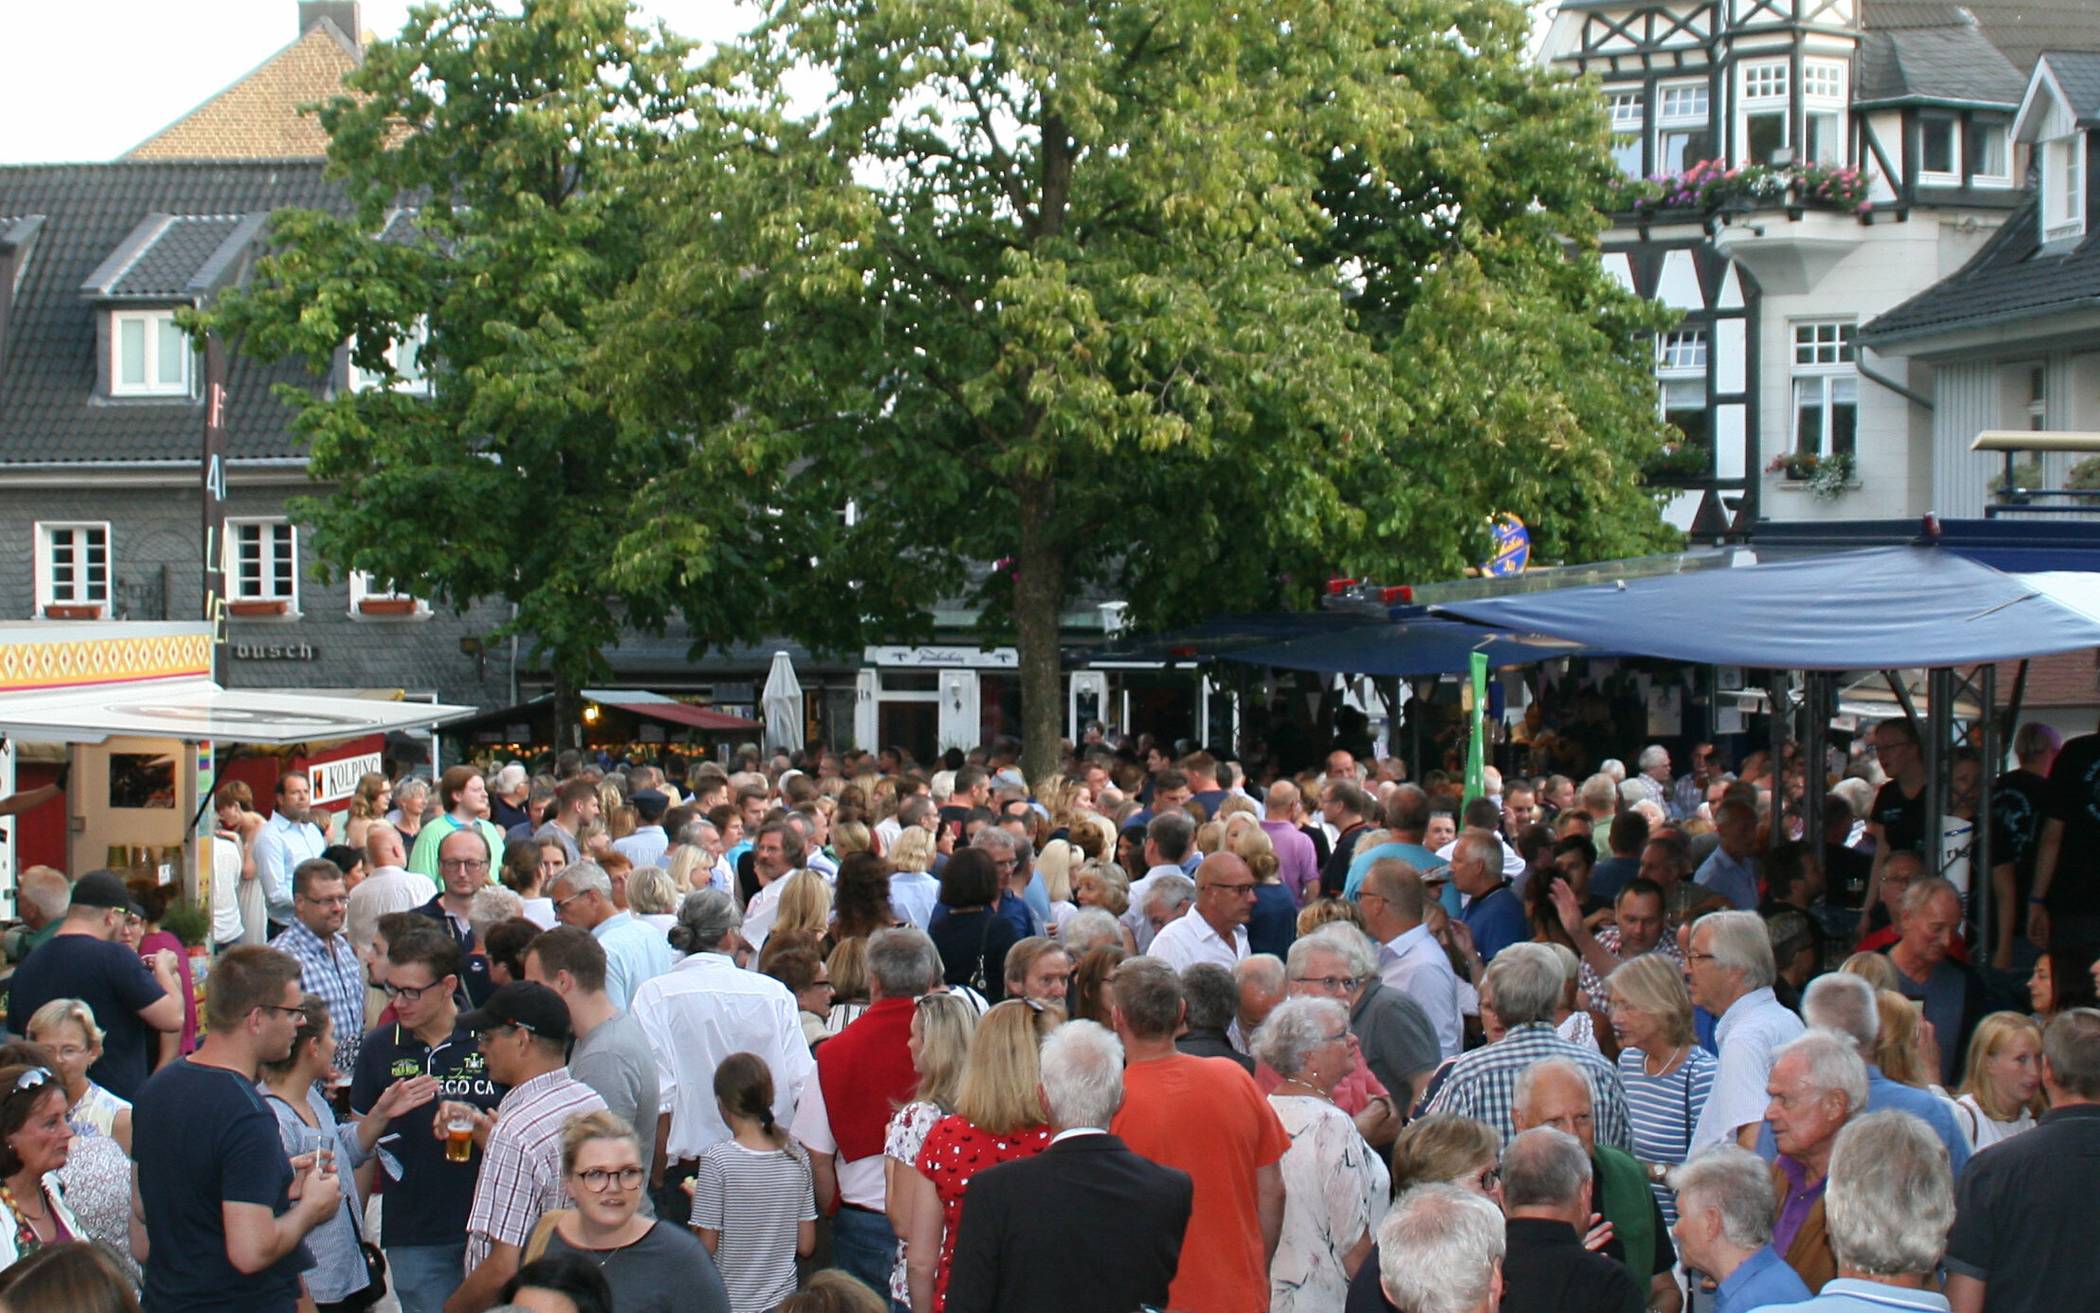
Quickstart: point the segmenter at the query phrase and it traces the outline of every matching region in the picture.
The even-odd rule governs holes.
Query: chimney
[[[359,5],[357,0],[298,0],[299,32],[301,37],[323,18],[330,20],[343,36],[354,46],[361,46],[363,38],[360,29]]]

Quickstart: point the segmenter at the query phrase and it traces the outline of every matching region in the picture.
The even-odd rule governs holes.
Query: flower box
[[[62,620],[93,620],[102,618],[105,608],[100,604],[47,604],[42,611],[46,618]]]
[[[414,614],[418,605],[414,598],[369,597],[360,599],[357,610],[362,614],[376,616],[404,616]]]
[[[282,599],[270,600],[246,600],[230,601],[227,605],[228,613],[238,617],[256,617],[281,616],[289,613],[289,601]]]

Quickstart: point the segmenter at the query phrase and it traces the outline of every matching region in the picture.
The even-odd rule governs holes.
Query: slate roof
[[[1904,30],[1961,27],[1973,20],[1986,37],[2012,64],[2024,83],[2043,51],[2100,49],[2100,5],[2091,0],[1863,0],[1862,26],[1868,31],[1896,32]]]
[[[297,39],[244,76],[128,152],[126,158],[136,160],[268,158],[323,158],[329,141],[315,116],[298,112],[300,106],[324,101],[343,92],[342,78],[359,64],[362,50],[331,21],[321,17]]]
[[[2008,323],[2100,304],[2100,225],[2090,225],[2082,242],[2067,252],[2042,253],[2037,213],[2038,197],[2031,191],[2021,206],[2008,216],[2000,230],[1961,270],[1864,325],[1859,336],[1869,343],[1894,341],[1989,324]]]
[[[324,179],[321,161],[128,162],[0,167],[0,214],[44,217],[14,299],[0,346],[0,464],[195,462],[201,442],[201,400],[97,398],[97,316],[104,312],[98,287],[137,302],[177,305],[198,289],[216,287],[239,271],[243,228],[259,233],[264,216],[280,207],[343,209],[339,188]],[[297,364],[266,367],[236,353],[229,354],[228,452],[234,460],[296,457],[288,408],[269,393],[275,382],[317,383]],[[106,268],[120,250],[139,257],[123,269]]]
[[[1866,32],[1861,45],[1856,103],[1860,105],[1924,102],[2018,107],[2027,80],[1973,22],[1955,26]]]
[[[2050,73],[2068,101],[2078,126],[2082,128],[2100,126],[2100,51],[2075,52],[2050,51],[2045,56]]]

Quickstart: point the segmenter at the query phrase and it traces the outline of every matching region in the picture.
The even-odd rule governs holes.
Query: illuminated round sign
[[[1531,547],[1528,529],[1516,515],[1504,514],[1493,523],[1493,553],[1481,568],[1488,576],[1512,576],[1522,573],[1528,564]]]

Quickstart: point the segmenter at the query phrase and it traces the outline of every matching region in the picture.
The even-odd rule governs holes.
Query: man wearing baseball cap
[[[85,1001],[105,1033],[102,1057],[89,1068],[90,1078],[123,1100],[135,1100],[148,1075],[149,1052],[158,1031],[180,1031],[183,1021],[178,958],[169,950],[159,950],[148,967],[135,952],[117,940],[128,916],[142,915],[120,876],[109,870],[97,870],[76,881],[64,921],[51,940],[24,961],[11,980],[7,1026],[16,1034],[27,1034],[28,1021],[43,1004],[61,997]]]
[[[447,1305],[476,1310],[492,1307],[503,1284],[520,1269],[523,1248],[541,1215],[565,1205],[560,1143],[564,1124],[576,1114],[606,1110],[604,1099],[569,1074],[564,1059],[571,1031],[568,1007],[556,991],[534,982],[516,982],[496,988],[483,1006],[460,1017],[460,1027],[476,1033],[491,1078],[510,1087],[493,1116],[468,1104],[446,1101],[439,1106],[432,1133],[443,1138],[454,1115],[471,1120],[473,1138],[485,1151],[467,1224],[466,1280]]]

